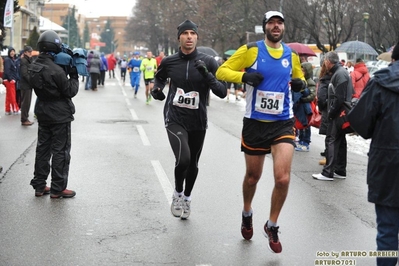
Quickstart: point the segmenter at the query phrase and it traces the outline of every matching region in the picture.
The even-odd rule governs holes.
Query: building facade
[[[125,28],[130,18],[126,16],[94,17],[86,17],[80,13],[78,9],[72,5],[67,3],[54,3],[44,0],[19,0],[20,10],[14,14],[14,20],[13,29],[7,29],[7,35],[4,41],[4,46],[8,45],[14,47],[17,51],[21,50],[25,46],[28,39],[35,26],[40,31],[41,27],[44,30],[53,29],[57,32],[66,44],[69,34],[68,30],[62,27],[68,18],[68,13],[72,13],[72,9],[75,8],[75,17],[79,31],[80,38],[83,39],[83,35],[86,23],[89,30],[89,34],[91,38],[96,38],[98,42],[101,42],[101,32],[108,30],[105,29],[108,19],[115,35],[112,44],[111,50],[118,54],[128,54],[135,50],[133,45],[125,40]],[[43,17],[51,21],[50,25],[54,25],[54,29],[53,26],[43,28],[43,19],[40,18]],[[81,48],[92,49],[97,49],[100,47],[90,47],[90,42]]]

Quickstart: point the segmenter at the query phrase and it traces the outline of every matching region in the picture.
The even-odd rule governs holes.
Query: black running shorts
[[[289,120],[270,122],[264,122],[244,117],[243,124],[241,144],[241,151],[247,154],[252,155],[260,155],[267,154],[271,153],[271,145],[282,143],[290,143],[295,147],[294,141],[295,139],[294,118]]]

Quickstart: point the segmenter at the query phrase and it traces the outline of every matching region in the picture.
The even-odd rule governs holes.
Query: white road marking
[[[130,112],[132,116],[133,120],[138,120],[138,117],[135,111],[133,110],[135,109],[129,109]]]
[[[149,140],[142,126],[143,125],[137,125],[136,127],[140,136],[144,146],[149,146],[151,145]]]
[[[167,199],[168,200],[168,204],[170,205],[172,201],[172,195],[174,191],[173,187],[168,178],[161,164],[158,160],[151,160],[151,163],[154,169],[160,183]]]

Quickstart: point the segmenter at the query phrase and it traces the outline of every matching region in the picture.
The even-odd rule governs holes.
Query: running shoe
[[[276,227],[272,226],[269,228],[268,229],[267,222],[264,227],[264,234],[267,239],[268,237],[269,243],[269,249],[274,253],[281,253],[282,249],[282,246],[279,240],[278,236],[279,230],[278,232],[279,227]]]
[[[305,152],[309,152],[309,145],[303,144],[297,144],[295,148],[295,151]]]
[[[253,234],[252,216],[253,215],[246,217],[243,214],[242,216],[241,233],[244,239],[249,240],[252,238]]]
[[[181,217],[183,212],[182,204],[183,198],[183,196],[178,196],[177,198],[174,194],[172,198],[171,211],[172,215],[176,217]]]
[[[190,206],[191,202],[191,200],[187,200],[185,198],[182,202],[182,210],[183,210],[181,215],[181,219],[187,219],[189,217],[191,210]]]

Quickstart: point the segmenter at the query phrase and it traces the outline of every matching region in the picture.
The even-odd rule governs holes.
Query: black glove
[[[166,98],[164,93],[158,88],[154,88],[151,90],[151,94],[154,99],[162,101]]]
[[[205,78],[208,76],[208,70],[206,65],[205,62],[201,60],[197,60],[196,62],[195,60],[195,64],[194,67],[199,71],[201,75]]]
[[[242,82],[243,82],[251,86],[255,87],[259,85],[262,81],[264,79],[263,75],[257,72],[253,72],[255,73],[244,73],[243,77],[242,78]]]
[[[295,79],[291,79],[291,89],[295,92],[299,92],[303,89],[305,88],[305,83],[302,79],[296,78]]]
[[[79,79],[77,69],[74,65],[70,70],[69,73],[69,77],[72,79]]]

